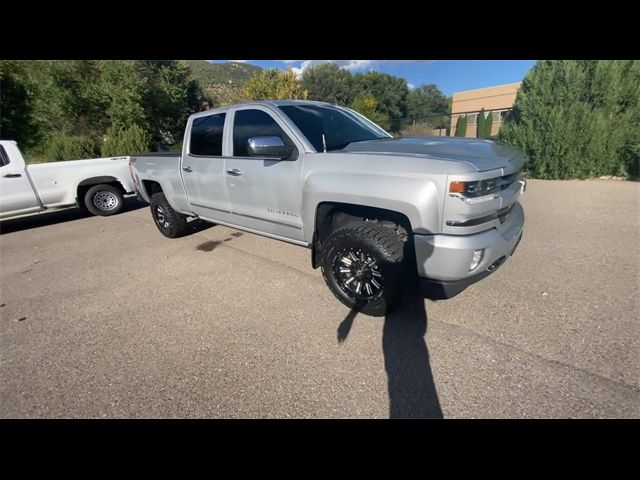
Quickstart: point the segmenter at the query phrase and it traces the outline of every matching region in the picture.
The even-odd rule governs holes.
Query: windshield
[[[349,109],[335,106],[313,105],[285,105],[279,107],[291,120],[305,136],[318,152],[337,150],[344,148],[351,143],[392,137],[386,131],[364,117]]]

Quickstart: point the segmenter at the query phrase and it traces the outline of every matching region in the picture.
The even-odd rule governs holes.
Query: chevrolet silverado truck
[[[0,220],[19,216],[35,214],[51,210],[77,206],[99,216],[109,216],[117,213],[122,209],[125,194],[134,193],[135,189],[129,169],[129,157],[120,157],[65,161],[27,165],[15,141],[4,141],[0,142]]]
[[[513,254],[523,232],[524,214],[518,199],[526,184],[520,173],[525,161],[519,151],[491,140],[441,137],[394,137],[354,110],[326,103],[307,101],[260,101],[200,112],[188,118],[181,154],[131,157],[131,169],[138,195],[149,204],[155,225],[165,237],[174,238],[186,234],[188,217],[194,217],[310,248],[312,268],[320,268],[330,290],[346,306],[372,316],[386,315],[400,303],[409,282],[418,278],[425,297],[436,299],[450,298],[492,272]]]

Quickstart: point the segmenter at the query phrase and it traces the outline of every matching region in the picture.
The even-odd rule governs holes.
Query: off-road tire
[[[188,231],[186,216],[175,211],[168,202],[164,194],[160,192],[152,195],[150,199],[150,208],[153,219],[159,231],[165,236],[169,238],[177,238],[185,235]]]
[[[321,268],[324,279],[332,293],[346,306],[371,316],[385,316],[396,308],[402,299],[411,270],[407,268],[405,257],[405,242],[393,229],[372,221],[359,221],[348,224],[334,232],[323,242]],[[369,298],[361,298],[353,291],[354,287],[344,283],[353,283],[357,285],[358,279],[362,280],[361,285],[366,285],[367,265],[374,264],[379,276],[373,276],[373,271],[369,269],[369,279],[382,287],[377,292],[371,282],[367,288],[373,291],[373,295],[364,294]],[[359,259],[357,263],[361,268],[350,266],[346,264],[352,254]],[[341,273],[341,269],[348,270],[354,268],[353,272]],[[350,273],[353,273],[354,280],[350,281]]]

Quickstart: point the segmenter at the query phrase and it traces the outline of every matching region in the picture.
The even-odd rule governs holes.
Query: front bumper
[[[472,235],[415,235],[414,238],[418,273],[423,290],[428,298],[452,298],[470,285],[484,278],[493,272],[512,255],[522,236],[524,221],[524,213],[520,204],[517,202],[505,222],[498,227]],[[475,269],[469,270],[474,250],[484,249],[483,259]]]

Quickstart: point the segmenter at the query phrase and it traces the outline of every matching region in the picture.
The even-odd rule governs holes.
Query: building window
[[[511,109],[507,110],[493,111],[493,122],[504,122],[505,119],[510,110]]]
[[[471,113],[473,114],[468,114],[466,115],[467,121],[467,125],[475,125],[477,122],[478,113]]]

